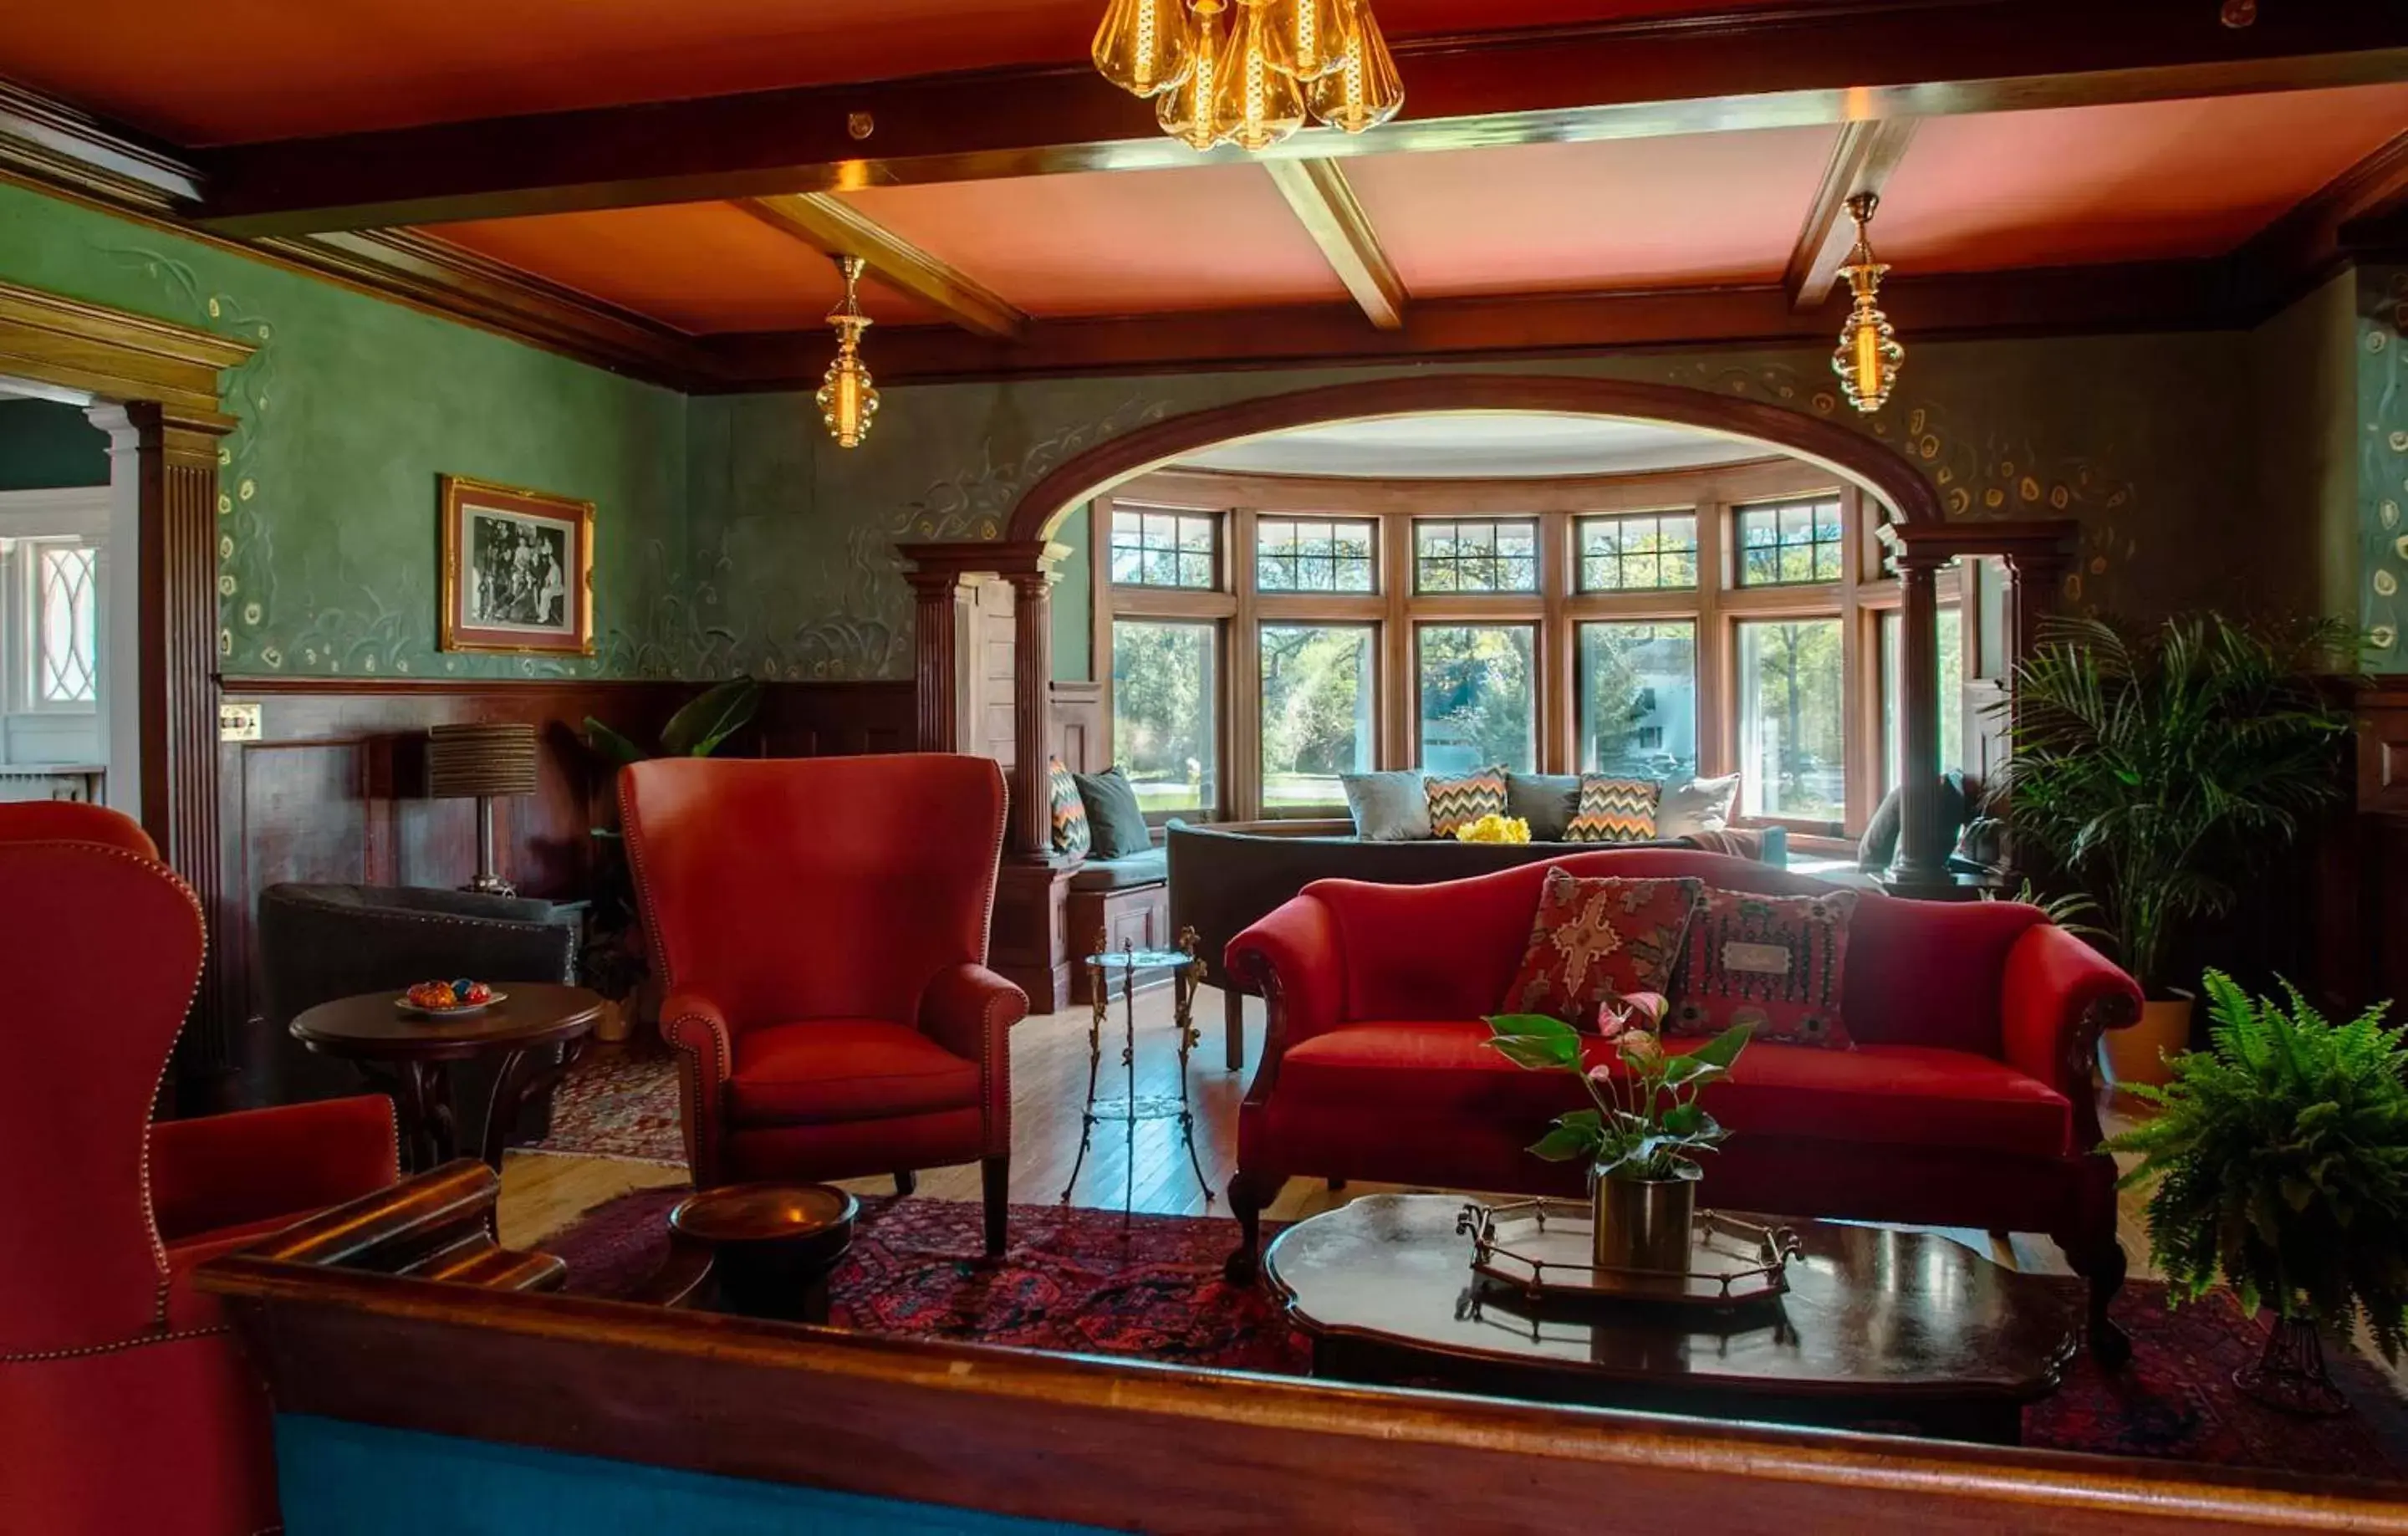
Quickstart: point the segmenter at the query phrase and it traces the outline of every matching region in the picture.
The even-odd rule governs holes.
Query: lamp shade
[[[522,722],[438,725],[430,729],[426,764],[426,792],[432,797],[501,797],[532,794],[537,789],[538,742],[535,726]]]

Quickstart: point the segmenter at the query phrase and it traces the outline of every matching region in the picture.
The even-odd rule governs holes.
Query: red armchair
[[[2129,1352],[2105,1311],[2126,1270],[2115,1232],[2114,1164],[2102,1153],[2091,1077],[2099,1031],[2137,1020],[2141,996],[2131,979],[2031,906],[1913,902],[1865,892],[1851,924],[1842,1003],[1855,1051],[1756,1042],[1705,1101],[1734,1136],[1707,1164],[1705,1198],[1738,1210],[2048,1233],[2092,1285],[2091,1344],[2111,1364]],[[1232,1276],[1252,1272],[1262,1209],[1295,1173],[1521,1194],[1579,1195],[1585,1170],[1539,1160],[1525,1149],[1552,1116],[1585,1103],[1568,1079],[1519,1069],[1485,1045],[1486,1026],[1523,956],[1546,866],[1537,865],[1423,887],[1319,881],[1227,945],[1229,973],[1260,985],[1269,1003],[1265,1055],[1242,1105],[1230,1204],[1244,1228]],[[1626,849],[1556,860],[1573,873],[1698,877],[1720,888],[1787,895],[1830,890],[1822,883],[1723,854]]]
[[[984,966],[1004,825],[1005,782],[994,761],[966,756],[911,754],[798,760],[659,760],[631,766],[621,779],[623,824],[652,957],[665,981],[662,1034],[681,1053],[681,1109],[689,1157],[697,1187],[762,1179],[838,1179],[892,1171],[907,1191],[914,1170],[981,1161],[988,1252],[1003,1249],[1010,1153],[1008,1030],[1026,1013],[1026,996]]]
[[[165,1536],[251,1536],[278,1523],[267,1400],[212,1301],[187,1281],[198,1262],[326,1207],[393,1183],[397,1175],[391,1106],[377,1097],[150,1125],[153,1097],[199,978],[205,939],[199,905],[131,820],[95,807],[0,806],[0,953],[10,995],[0,1015],[0,1159],[16,1170],[0,1198],[0,1527],[65,1536],[138,1531]]]

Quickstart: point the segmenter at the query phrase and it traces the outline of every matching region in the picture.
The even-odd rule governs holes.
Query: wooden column
[[[1047,559],[1035,569],[1008,573],[1014,594],[1014,714],[1016,745],[1007,845],[1015,855],[1039,859],[1049,857],[1051,847],[1049,761],[1051,740],[1052,589],[1058,577]]]
[[[1907,895],[1946,884],[1946,853],[1939,822],[1939,695],[1936,574],[1951,556],[1908,547],[1899,557],[1901,584],[1900,730],[1901,734],[1900,834],[1889,883]]]
[[[2006,599],[2007,663],[2009,673],[2038,647],[2041,621],[2055,610],[2057,596],[2073,556],[2064,543],[2037,541],[2007,548],[2001,554],[2010,578]]]
[[[235,1071],[230,1036],[240,1003],[226,993],[231,975],[218,936],[246,931],[242,913],[227,911],[220,854],[215,659],[219,654],[216,534],[219,440],[237,424],[217,412],[137,401],[93,408],[88,417],[109,435],[119,480],[132,479],[138,501],[140,787],[143,823],[166,860],[198,895],[212,939],[194,1008],[178,1044],[176,1066],[179,1107],[190,1112],[222,1107]]]
[[[915,596],[914,658],[916,750],[928,753],[951,753],[958,750],[956,721],[961,681],[958,668],[961,577],[954,571],[921,569],[905,573]]]

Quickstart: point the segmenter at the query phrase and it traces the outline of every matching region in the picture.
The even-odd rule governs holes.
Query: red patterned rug
[[[681,1128],[677,1066],[674,1057],[606,1048],[572,1069],[554,1089],[550,1134],[526,1150],[541,1153],[604,1157],[681,1166],[686,1162]]]
[[[1303,1375],[1309,1353],[1259,1287],[1227,1285],[1219,1270],[1235,1234],[1226,1219],[1139,1216],[1125,1231],[1117,1212],[1014,1205],[1010,1252],[995,1264],[981,1259],[979,1207],[933,1199],[867,1199],[854,1246],[831,1285],[833,1323],[867,1331]],[[2136,1342],[2130,1369],[2110,1375],[2084,1354],[2059,1393],[2026,1412],[2025,1442],[2032,1446],[2335,1475],[2408,1479],[2408,1457],[2395,1435],[2399,1401],[2384,1375],[2347,1349],[2335,1350],[2332,1369],[2360,1411],[2331,1420],[2295,1420],[2241,1397],[2229,1378],[2258,1351],[2263,1336],[2226,1296],[2170,1313],[2162,1285],[2134,1282],[2118,1299],[2115,1314]],[[629,1293],[666,1255],[666,1213],[685,1191],[652,1189],[603,1204],[542,1246],[568,1261],[571,1292],[606,1297]]]

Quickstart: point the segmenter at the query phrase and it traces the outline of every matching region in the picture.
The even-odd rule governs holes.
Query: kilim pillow
[[[1092,848],[1092,834],[1082,797],[1072,775],[1059,757],[1049,759],[1048,787],[1053,847],[1056,853],[1074,858],[1084,858]]]
[[[1698,897],[1679,974],[1673,983],[1667,1034],[1713,1036],[1742,1023],[1752,1025],[1758,1041],[1851,1049],[1841,1008],[1849,926],[1860,896],[1850,890],[1787,897],[1708,889]]]
[[[1612,877],[1576,877],[1556,867],[1547,872],[1524,961],[1507,994],[1504,1012],[1545,1013],[1584,1030],[1594,1030],[1599,1003],[1641,992],[1666,993],[1682,951],[1682,940],[1705,887],[1695,878],[1630,879]]]
[[[1577,811],[1566,828],[1563,839],[1567,842],[1615,843],[1649,840],[1656,836],[1656,813],[1663,787],[1660,780],[1586,774],[1582,775]]]
[[[1453,838],[1458,828],[1491,814],[1501,816],[1506,812],[1508,801],[1507,781],[1502,767],[1492,767],[1457,778],[1427,778],[1424,783],[1430,821],[1430,837],[1440,839]]]

